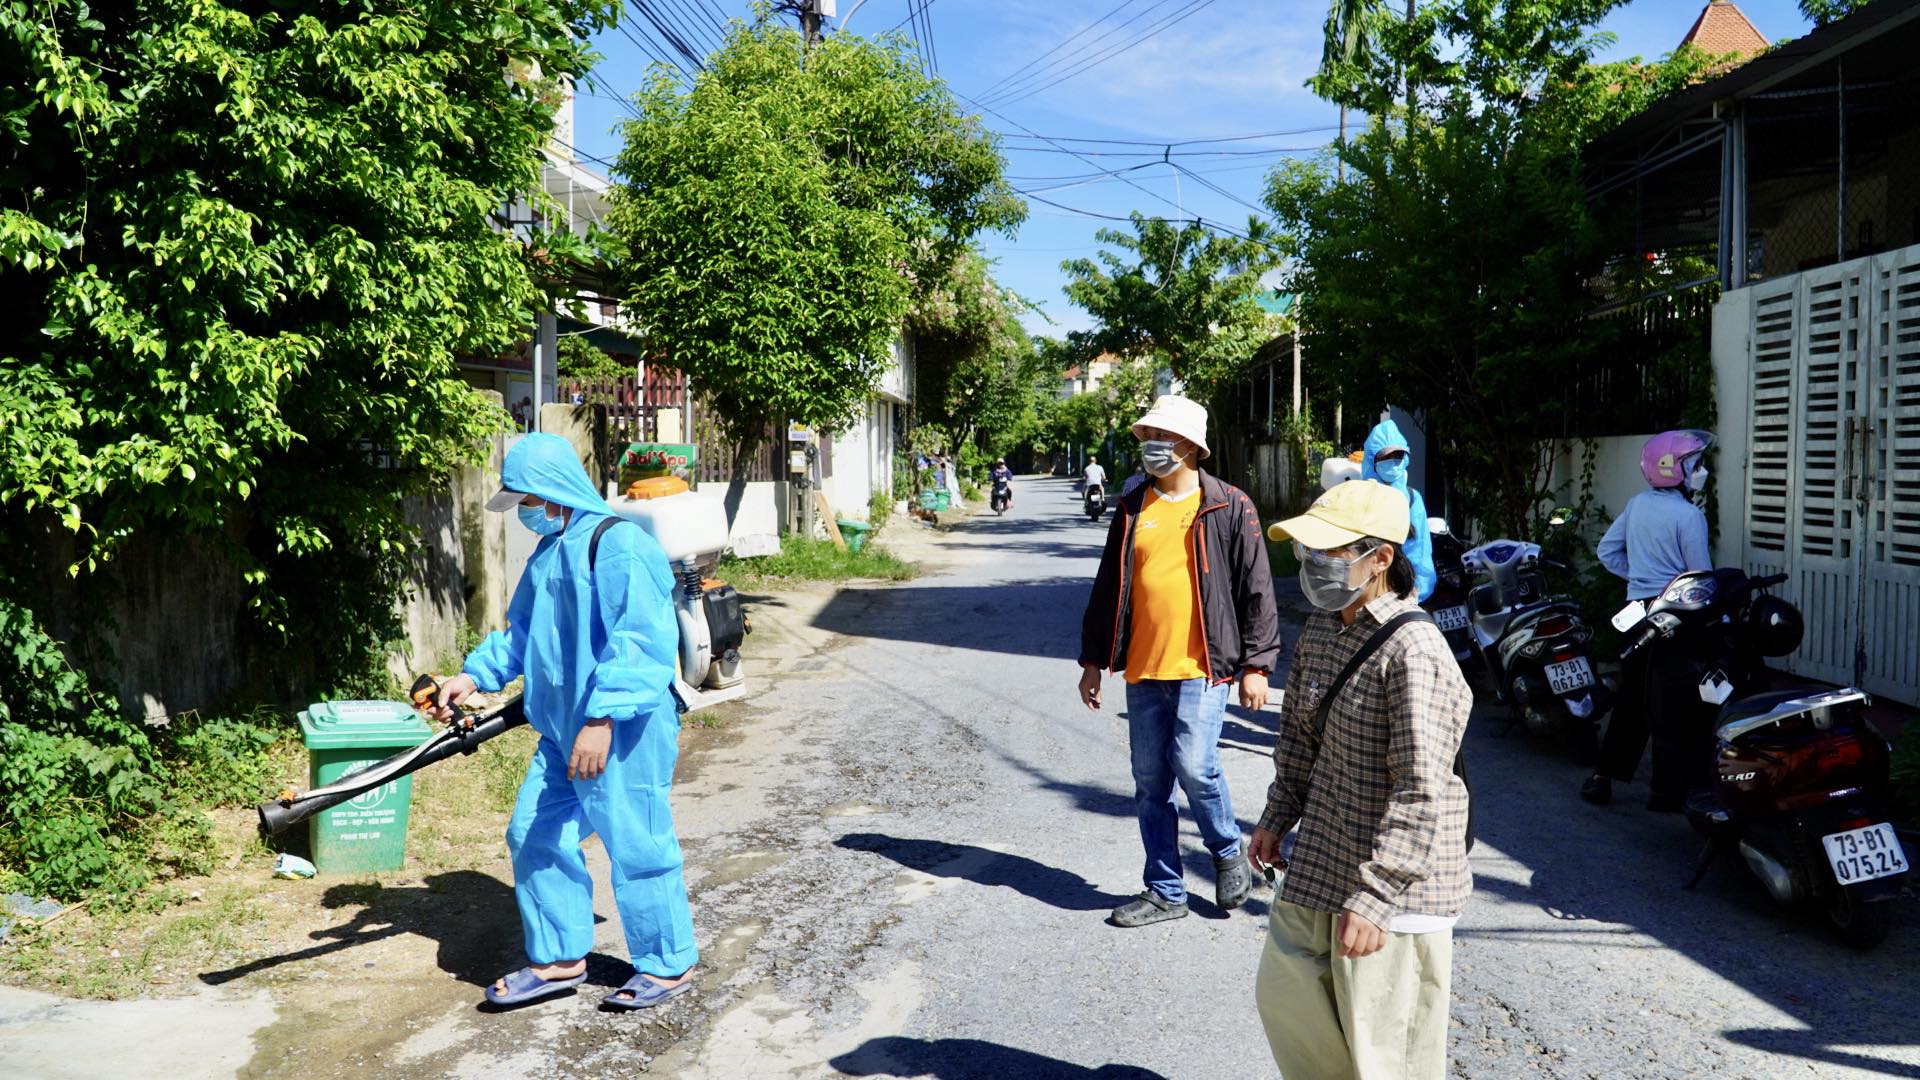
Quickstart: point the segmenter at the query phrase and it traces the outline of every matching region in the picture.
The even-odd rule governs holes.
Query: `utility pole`
[[[822,37],[822,19],[836,16],[836,0],[800,0],[800,19],[807,47],[817,46]]]

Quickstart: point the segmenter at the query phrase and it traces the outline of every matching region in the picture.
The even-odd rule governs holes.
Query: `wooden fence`
[[[562,380],[558,387],[561,400],[602,406],[606,409],[608,442],[615,449],[634,442],[660,442],[659,413],[665,409],[679,410],[683,422],[679,439],[698,446],[697,483],[727,483],[732,477],[735,443],[727,438],[720,418],[704,397],[693,391],[685,374],[660,365],[648,364],[644,386],[636,377],[596,381]],[[784,424],[770,425],[761,450],[757,452],[745,478],[750,482],[764,482],[784,478]],[[619,454],[610,454],[607,480],[613,480]]]

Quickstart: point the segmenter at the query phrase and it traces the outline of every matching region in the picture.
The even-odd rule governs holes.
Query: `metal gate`
[[[1806,641],[1788,663],[1790,671],[1819,680],[1858,685],[1874,694],[1920,704],[1920,246],[1753,285],[1751,442],[1748,468],[1746,562],[1752,574],[1787,573],[1792,577],[1783,593],[1800,606],[1807,620]]]

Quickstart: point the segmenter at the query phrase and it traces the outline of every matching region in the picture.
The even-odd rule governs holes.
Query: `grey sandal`
[[[1184,917],[1189,914],[1188,905],[1183,902],[1177,903],[1167,900],[1148,889],[1127,903],[1113,910],[1108,921],[1113,925],[1124,928],[1135,928]]]
[[[1230,910],[1241,906],[1248,897],[1252,882],[1251,869],[1244,852],[1226,860],[1215,859],[1216,879],[1216,904],[1223,910]]]

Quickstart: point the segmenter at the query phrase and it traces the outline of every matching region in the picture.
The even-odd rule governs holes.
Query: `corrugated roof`
[[[1692,44],[1713,55],[1737,54],[1743,58],[1749,58],[1767,50],[1771,43],[1731,0],[1711,0],[1680,44]]]

